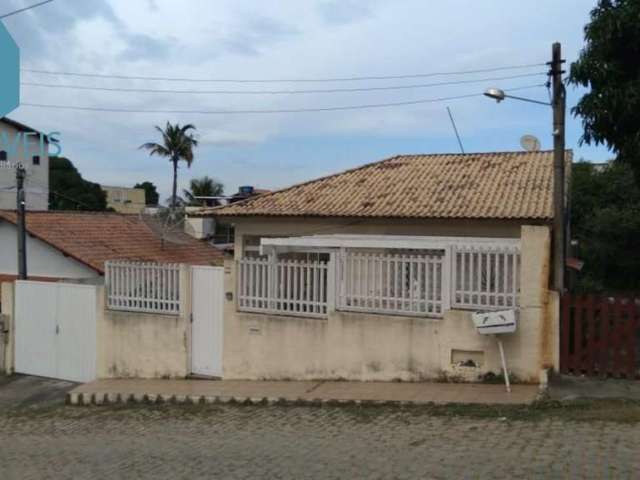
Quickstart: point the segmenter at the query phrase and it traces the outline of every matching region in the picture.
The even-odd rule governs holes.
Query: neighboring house
[[[216,224],[214,219],[209,217],[203,217],[199,216],[193,217],[189,216],[193,212],[200,212],[203,207],[197,207],[189,206],[185,208],[185,216],[184,229],[186,233],[195,238],[201,240],[207,239],[213,236],[215,233]]]
[[[234,235],[232,226],[216,224],[215,219],[210,216],[201,216],[202,207],[186,207],[185,232],[197,239],[209,239],[215,244],[224,248],[232,244]],[[239,202],[262,194],[269,193],[269,190],[261,189],[257,189],[252,186],[241,186],[236,193],[229,197],[213,197],[205,200],[207,207],[214,207]]]
[[[102,189],[107,193],[107,207],[115,210],[116,212],[130,214],[136,214],[141,212],[146,208],[145,199],[145,190],[140,188],[134,188],[111,186],[104,186],[103,184]]]
[[[49,166],[48,139],[46,135],[16,121],[3,117],[0,121],[0,209],[16,209],[16,172],[15,167],[17,163],[22,163],[26,171],[25,190],[26,206],[27,210],[48,210],[49,196]]]
[[[553,155],[552,151],[462,154],[402,155],[200,213],[235,227],[235,260],[225,265],[226,296],[224,334],[224,378],[287,379],[341,378],[360,380],[415,380],[433,378],[476,380],[489,372],[500,374],[500,358],[494,337],[478,334],[471,317],[473,311],[519,310],[518,330],[504,339],[507,360],[513,374],[523,381],[538,382],[542,370],[558,365],[557,296],[549,288],[553,210]]]
[[[198,265],[214,265],[222,263],[222,255],[218,250],[185,234],[172,233],[170,241],[163,241],[136,215],[126,215],[109,212],[28,212],[27,217],[27,270],[30,279],[85,279],[102,277],[104,273],[104,261],[109,260],[125,260],[166,263],[182,263]],[[15,212],[0,211],[0,280],[14,280],[17,275],[17,235],[15,223]]]

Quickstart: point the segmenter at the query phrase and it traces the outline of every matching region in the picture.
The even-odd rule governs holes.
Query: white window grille
[[[357,251],[348,251],[343,255],[338,268],[338,302],[337,309],[348,311],[395,314],[400,315],[443,316],[443,279],[445,250],[434,250],[419,253],[405,254],[358,253]]]
[[[107,293],[107,308],[114,310],[174,314],[180,313],[180,264],[164,264],[118,261],[107,261],[105,265],[105,282]]]
[[[242,311],[273,313],[319,317],[323,317],[327,315],[330,287],[329,263],[318,261],[292,260],[279,260],[272,258],[244,258],[238,261],[238,307]]]
[[[323,317],[333,310],[408,316],[442,317],[447,309],[494,310],[518,307],[519,303],[520,277],[520,248],[518,240],[504,239],[431,237],[431,244],[423,248],[399,247],[382,248],[373,241],[366,247],[318,246],[305,251],[303,244],[290,246],[286,251],[278,252],[272,249],[269,257],[253,257],[251,252],[239,262],[238,285],[238,303],[240,310],[249,311]]]
[[[520,257],[519,248],[515,246],[493,246],[455,245],[452,252],[454,263],[452,270],[453,280],[452,306],[456,308],[475,309],[489,309],[512,308],[517,306],[519,302],[520,276]]]

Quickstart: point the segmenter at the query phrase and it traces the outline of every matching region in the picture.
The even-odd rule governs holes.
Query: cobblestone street
[[[489,419],[431,415],[420,409],[401,409],[397,407],[327,407],[210,405],[202,406],[72,407],[66,406],[0,412],[0,462],[2,479],[71,478],[292,478],[399,478],[637,478],[640,471],[640,428],[634,423],[577,422],[554,418],[527,420]]]

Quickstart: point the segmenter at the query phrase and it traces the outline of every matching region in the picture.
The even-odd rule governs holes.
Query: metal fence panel
[[[244,258],[238,261],[238,306],[241,311],[250,311],[320,317],[326,316],[328,303],[329,281],[329,263],[319,261],[283,260],[252,258]]]
[[[108,261],[105,265],[105,282],[107,293],[107,307],[112,310],[173,314],[180,313],[180,264],[165,264],[119,261]]]

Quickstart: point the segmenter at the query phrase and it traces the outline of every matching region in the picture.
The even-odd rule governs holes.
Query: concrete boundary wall
[[[0,337],[0,339],[4,344],[0,349],[0,354],[4,356],[0,361],[1,368],[0,372],[8,374],[13,374],[15,365],[14,360],[14,352],[15,342],[13,320],[14,322],[14,283],[10,282],[4,282],[0,284],[0,313],[2,316],[2,321],[4,332]]]
[[[169,315],[108,310],[106,306],[106,292],[104,286],[97,286],[96,325],[96,378],[183,378],[190,373],[190,321],[191,304],[190,267],[182,264],[180,276],[181,311],[176,315]],[[1,302],[4,327],[7,331],[3,362],[7,374],[14,373],[15,358],[14,297],[15,287],[12,282],[1,283]]]
[[[187,329],[188,323],[184,317],[177,315],[166,315],[105,310],[98,320],[97,378],[180,378],[188,375],[187,362]]]
[[[227,295],[225,306],[224,379],[278,379],[307,380],[313,379],[382,380],[402,380],[413,381],[435,379],[462,381],[474,381],[487,372],[500,373],[500,358],[494,337],[478,335],[471,319],[471,311],[449,309],[442,319],[420,318],[360,313],[332,312],[324,319],[238,312],[234,294],[236,285],[235,262],[228,260],[225,265],[225,291]],[[510,371],[522,381],[538,384],[541,370],[553,363],[553,347],[557,333],[552,326],[557,320],[550,317],[549,298],[550,229],[546,226],[522,226],[520,231],[521,245],[521,279],[520,320],[517,332],[503,338]],[[470,359],[479,367],[463,366]],[[241,255],[236,242],[236,258]]]
[[[191,303],[190,268],[186,265],[181,265],[180,278],[181,311],[176,315],[109,310],[105,307],[104,300],[107,292],[102,292],[103,305],[98,317],[98,329],[97,374],[99,378],[182,378],[190,374],[190,323]]]

